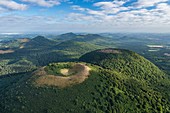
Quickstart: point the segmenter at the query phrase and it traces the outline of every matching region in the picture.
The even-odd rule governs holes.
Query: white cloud
[[[16,2],[12,0],[0,0],[0,6],[13,10],[26,10],[28,6],[25,4],[21,4]]]
[[[54,26],[59,26],[57,25],[61,20],[58,19],[53,17],[34,16],[28,16],[12,15],[3,15],[5,16],[0,16],[1,20],[0,18],[0,32],[35,32],[40,31],[38,32],[42,31],[41,32],[48,30],[46,31],[55,30],[55,27]],[[54,27],[49,27],[51,26],[54,25],[52,26]],[[4,24],[5,22],[5,26]],[[61,27],[60,25],[59,27]]]
[[[72,13],[68,15],[67,18],[65,18],[66,21],[70,23],[70,22],[73,23],[90,23],[96,21],[96,18],[92,16],[78,13]]]
[[[58,30],[77,32],[96,32],[94,31],[101,32],[126,32],[130,31],[137,32],[170,32],[170,5],[164,1],[167,1],[165,0],[154,0],[150,1],[140,0],[134,4],[130,6],[126,7],[122,4],[124,4],[129,0],[119,1],[117,0],[113,2],[99,2],[92,4],[96,7],[92,9],[91,8],[87,8],[76,5],[72,5],[71,7],[73,10],[77,10],[75,14],[72,12],[65,17],[61,18],[53,17],[32,16],[28,17],[24,16],[16,16],[12,15],[6,16],[0,16],[1,20],[0,21],[0,30],[1,32],[5,30],[9,32],[9,30],[17,32],[22,31],[35,31],[33,32],[42,31],[47,31],[45,32],[52,31],[60,31]],[[37,1],[42,1],[40,0],[30,0],[35,2],[29,2],[32,3],[37,4],[46,7],[50,7],[54,6],[54,4],[48,5],[50,4],[43,5],[38,3]],[[154,6],[152,5],[156,6],[154,8],[148,9],[145,7]],[[4,11],[3,7],[0,7],[0,11]],[[3,26],[5,22],[6,24],[7,25]],[[19,31],[14,31],[17,30]]]
[[[36,4],[40,6],[47,7],[52,7],[56,5],[59,5],[60,3],[60,1],[58,0],[22,0],[23,2],[27,2]]]
[[[83,8],[77,5],[74,5],[70,7],[74,10],[83,11],[87,10],[85,9],[87,8]]]
[[[103,8],[101,9],[107,9],[108,7],[108,9],[122,6],[125,2],[123,1],[114,1],[112,2],[98,2],[93,5],[96,6]]]
[[[89,8],[88,13],[89,14],[99,16],[104,16],[105,15],[104,12],[100,11],[90,10]]]
[[[0,13],[6,12],[8,10],[2,7],[0,7]]]
[[[87,13],[92,15],[96,15],[96,16],[98,15],[103,16],[109,14],[115,14],[123,10],[125,11],[129,9],[128,8],[123,6],[123,4],[126,2],[122,1],[116,1],[118,0],[111,2],[98,2],[93,4],[93,6],[98,7],[99,7],[100,10],[93,10],[86,8],[81,7],[76,5],[73,5],[72,8],[74,10],[82,11],[83,13],[83,11]]]
[[[91,24],[89,26],[96,28],[99,31],[103,29],[109,31],[117,29],[121,31],[121,27],[124,31],[126,29],[128,32],[129,30],[133,31],[160,32],[158,31],[165,32],[170,32],[170,6],[166,1],[168,0],[154,0],[150,1],[140,0],[134,4],[136,4],[137,5],[132,4],[132,6],[125,7],[123,4],[127,3],[125,2],[120,1],[110,2],[98,2],[93,5],[99,8],[95,10],[94,9],[90,9],[84,8],[79,6],[77,9],[84,9],[80,11],[82,12],[73,15],[69,15],[69,19],[74,18],[71,22],[77,21],[78,20],[82,22],[86,22]],[[155,8],[149,9],[145,7],[153,6],[154,4]],[[84,18],[79,18],[82,16]],[[137,6],[138,3],[138,8]]]
[[[164,12],[165,14],[169,14],[170,16],[170,5],[168,5],[165,3],[161,3],[157,5],[157,7],[156,11],[160,12]]]
[[[118,1],[116,0],[112,2],[98,2],[94,4],[94,6],[99,7],[101,8],[99,9],[101,9],[103,13],[108,14],[114,14],[119,12],[123,10],[128,10],[128,8],[123,6],[124,3],[127,3],[124,1]]]
[[[164,2],[168,2],[170,0],[137,0],[139,1],[133,4],[139,8],[144,7],[156,6],[154,5]]]

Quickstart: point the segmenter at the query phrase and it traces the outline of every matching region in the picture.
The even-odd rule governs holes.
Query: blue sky
[[[13,32],[14,33],[35,33],[37,32],[42,33],[75,32],[89,32],[93,33],[110,32],[143,32],[170,33],[170,0],[0,0],[0,32],[3,33]]]

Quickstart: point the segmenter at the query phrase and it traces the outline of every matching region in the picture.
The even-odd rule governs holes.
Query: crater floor
[[[44,70],[44,66],[43,68],[41,68],[34,73],[34,75],[38,76],[38,77],[34,82],[35,85],[38,86],[56,86],[62,88],[77,84],[81,83],[86,79],[87,79],[90,74],[90,72],[89,74],[90,68],[84,64],[78,63],[76,64],[72,67],[73,68],[67,69],[65,68],[60,70],[61,74],[65,75],[63,76],[50,75]]]

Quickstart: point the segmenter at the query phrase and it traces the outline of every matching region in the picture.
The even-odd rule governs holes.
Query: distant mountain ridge
[[[71,32],[69,33],[67,33],[59,35],[55,38],[54,37],[55,40],[64,41],[73,39],[77,37],[77,35]]]

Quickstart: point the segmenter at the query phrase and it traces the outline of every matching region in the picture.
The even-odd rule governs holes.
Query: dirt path
[[[75,64],[72,69],[62,69],[61,72],[63,75],[69,75],[73,73],[74,73],[76,74],[66,77],[51,75],[47,75],[45,71],[44,72],[44,68],[42,68],[38,71],[34,73],[34,75],[38,75],[39,77],[39,78],[35,80],[36,85],[38,86],[42,86],[46,85],[51,86],[56,86],[62,88],[73,85],[81,83],[88,78],[89,74],[90,68],[84,64]]]

